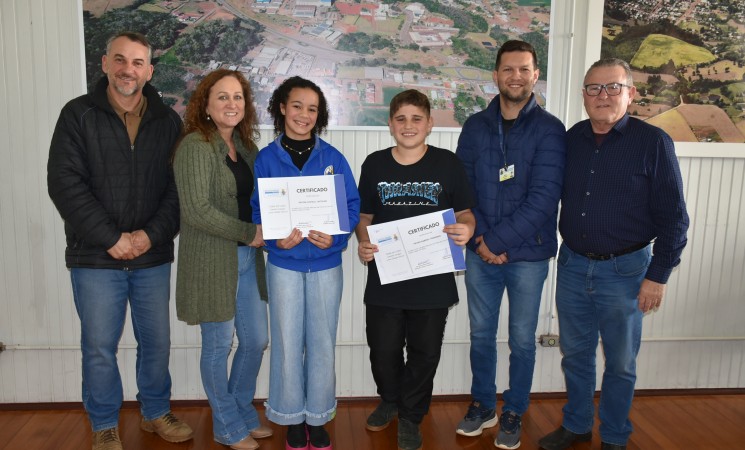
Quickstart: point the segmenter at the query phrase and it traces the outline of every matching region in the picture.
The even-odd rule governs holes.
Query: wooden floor
[[[745,448],[745,395],[693,395],[689,396],[644,396],[635,398],[631,418],[635,430],[628,445],[628,449],[687,449],[728,450]],[[0,450],[83,450],[91,448],[90,429],[85,413],[79,409],[53,410],[9,410],[0,405]],[[176,406],[173,411],[195,429],[194,440],[185,443],[171,444],[139,429],[140,416],[137,407],[124,407],[120,419],[120,433],[126,450],[154,449],[163,450],[224,450],[228,448],[212,441],[210,409],[206,406]],[[336,418],[328,426],[336,450],[396,450],[396,422],[386,430],[374,433],[366,430],[364,426],[366,418],[376,405],[375,401],[340,401]],[[436,401],[422,424],[424,439],[423,450],[494,449],[493,442],[497,428],[488,429],[481,437],[466,438],[455,434],[455,428],[467,409],[467,401]],[[522,450],[538,449],[537,439],[559,426],[564,399],[534,399],[528,412],[523,418]],[[260,440],[260,450],[284,450],[284,429],[271,423],[275,436]],[[575,450],[600,449],[596,423],[593,442],[574,446]]]

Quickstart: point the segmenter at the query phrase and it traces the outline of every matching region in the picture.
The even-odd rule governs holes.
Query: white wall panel
[[[0,354],[0,403],[80,401],[81,381],[78,320],[73,306],[68,273],[63,264],[64,238],[62,223],[46,192],[46,162],[48,147],[59,110],[67,101],[84,92],[80,0],[0,0],[0,159],[0,324],[0,339],[9,349]],[[745,187],[745,147],[716,144],[682,145],[681,169],[692,223],[682,265],[672,273],[663,309],[644,318],[643,343],[639,358],[638,388],[745,388]],[[584,69],[600,50],[587,40],[588,16],[599,13],[587,0],[557,4],[553,24],[550,108],[569,124],[581,118],[581,104],[574,95]],[[356,258],[356,241],[353,237],[342,261],[345,275],[337,345],[337,392],[341,397],[372,396],[376,393],[369,366],[365,337],[363,293],[367,270]],[[463,275],[456,277],[462,302],[450,311],[440,368],[435,381],[435,394],[461,394],[469,392],[468,325]],[[171,316],[173,397],[177,399],[204,399],[199,372],[199,329],[176,321],[174,309]],[[340,128],[323,137],[343,151],[357,175],[367,154],[393,144],[387,130],[376,128]],[[559,349],[539,348],[533,386],[535,392],[563,391]],[[135,342],[129,324],[122,338],[119,356],[127,400],[135,399],[134,366]],[[553,302],[555,266],[551,267],[541,308],[538,334],[559,331]],[[507,380],[506,307],[500,317],[498,384],[501,392]],[[428,140],[430,144],[454,150],[459,132],[436,128]],[[258,398],[268,393],[268,351],[259,377]],[[261,144],[271,140],[271,130],[262,130]]]

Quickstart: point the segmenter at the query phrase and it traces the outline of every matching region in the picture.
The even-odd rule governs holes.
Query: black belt
[[[583,253],[579,253],[583,256],[591,260],[604,261],[640,250],[648,246],[650,244],[647,242],[645,243],[636,244],[632,246],[610,254]]]

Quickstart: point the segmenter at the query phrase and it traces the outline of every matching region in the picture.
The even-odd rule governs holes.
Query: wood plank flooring
[[[745,394],[703,395],[642,396],[635,399],[631,415],[634,431],[628,446],[629,450],[648,449],[662,449],[667,450],[697,448],[712,450],[745,449]],[[91,448],[90,426],[82,408],[51,410],[11,410],[0,404],[0,450],[83,450]],[[171,444],[163,441],[155,435],[141,431],[139,427],[140,416],[138,409],[130,404],[123,409],[120,418],[120,434],[126,450],[224,450],[228,448],[213,441],[210,408],[206,406],[181,405],[175,401],[174,412],[196,430],[194,440],[185,443]],[[336,450],[397,450],[395,421],[388,429],[378,432],[367,431],[364,426],[366,418],[376,406],[376,400],[340,400],[336,417],[328,426]],[[423,450],[492,450],[497,427],[487,430],[479,437],[469,438],[456,435],[454,430],[467,409],[467,401],[438,400],[434,402],[421,427],[424,437]],[[529,450],[538,449],[537,439],[559,426],[564,399],[533,399],[529,410],[523,418],[523,429],[520,449]],[[261,450],[285,450],[283,427],[269,424],[275,431],[275,436],[259,440]],[[601,448],[596,423],[593,442],[574,445],[573,450],[595,450]]]

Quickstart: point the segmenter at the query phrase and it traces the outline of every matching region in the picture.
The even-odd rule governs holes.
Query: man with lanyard
[[[456,153],[463,163],[478,204],[472,210],[476,217],[476,230],[466,252],[466,281],[470,329],[470,359],[472,374],[472,404],[455,432],[465,436],[479,436],[484,428],[493,427],[499,420],[500,430],[494,443],[498,448],[515,449],[520,445],[521,417],[528,407],[535,361],[538,313],[550,258],[555,256],[557,248],[556,222],[565,161],[565,128],[561,122],[538,105],[532,92],[539,75],[536,53],[529,43],[514,40],[504,43],[498,51],[493,78],[499,89],[499,95],[493,99],[485,110],[470,117],[463,126]],[[497,355],[496,338],[501,302],[506,289],[509,303],[509,388],[503,393],[504,403],[499,419],[496,414],[496,375]]]

